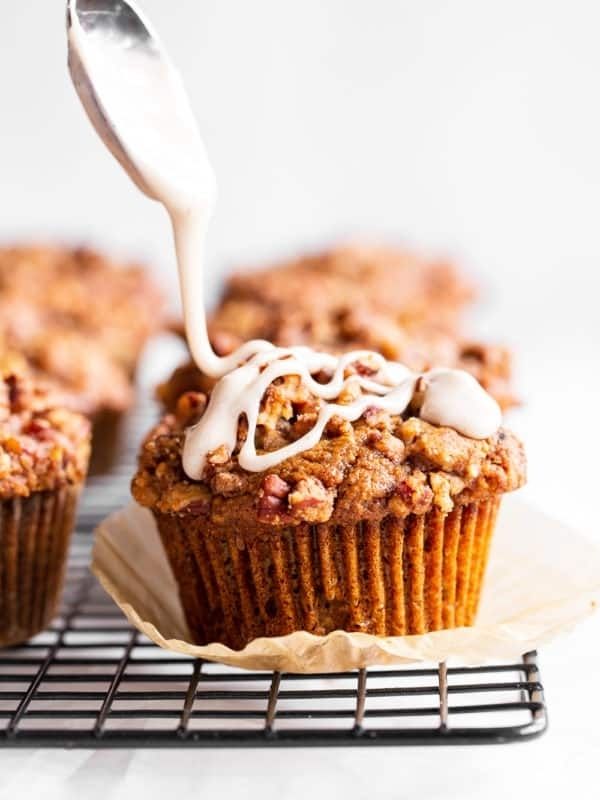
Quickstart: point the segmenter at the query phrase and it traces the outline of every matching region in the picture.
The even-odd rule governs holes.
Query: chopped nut
[[[266,476],[259,491],[258,504],[258,518],[260,522],[283,523],[290,520],[287,510],[287,497],[290,491],[291,487],[288,483],[275,474],[271,474]]]
[[[344,387],[337,398],[337,402],[343,405],[349,405],[357,400],[361,395],[362,391],[359,383],[356,379],[347,381]]]
[[[425,512],[430,508],[433,497],[433,492],[426,482],[426,475],[421,472],[414,472],[405,479],[399,482],[396,487],[393,495],[389,501],[389,508],[391,513],[399,517],[403,517],[410,513],[420,514]]]
[[[303,413],[298,416],[290,428],[292,434],[294,439],[299,438],[309,432],[315,425],[317,418],[317,413],[311,412],[309,413]],[[328,429],[328,434],[331,434]]]
[[[441,472],[434,472],[429,475],[429,482],[433,491],[434,497],[434,504],[444,512],[449,513],[454,507],[453,496],[459,494],[464,487],[464,482],[455,476]]]
[[[214,493],[229,497],[241,494],[245,491],[248,482],[246,478],[240,474],[229,472],[219,472],[213,477],[211,485]]]
[[[352,430],[352,423],[335,414],[327,424],[325,431],[328,437],[333,438],[348,436]]]
[[[382,409],[375,406],[370,406],[364,411],[363,417],[368,425],[375,427],[386,425],[389,418],[389,415]]]
[[[230,458],[230,453],[225,445],[220,445],[220,446],[210,453],[209,453],[207,457],[207,461],[212,465],[220,465],[224,464],[228,462]]]
[[[208,487],[200,484],[194,484],[183,482],[172,487],[169,500],[170,506],[175,513],[188,512],[192,514],[206,514],[210,509],[210,493]]]
[[[181,395],[178,399],[175,412],[178,418],[185,420],[187,424],[192,424],[200,418],[204,412],[208,401],[205,393],[188,391]]]
[[[326,489],[321,481],[313,477],[308,477],[299,481],[294,490],[289,494],[288,501],[291,511],[304,521],[312,523],[323,523],[329,519],[333,510],[334,492]]]
[[[399,463],[403,460],[405,452],[405,446],[402,440],[394,436],[387,431],[380,431],[376,429],[369,432],[366,441],[368,445],[385,456],[391,461],[395,463]]]
[[[198,500],[190,503],[181,510],[185,512],[195,516],[203,516],[207,515],[210,509],[210,503],[204,500]]]
[[[368,357],[366,356],[354,364],[357,373],[362,376],[371,377],[375,375],[379,372],[381,366],[378,359],[375,357]]]
[[[290,420],[298,413],[302,412],[307,402],[314,402],[307,388],[298,375],[288,375],[269,386],[264,396],[257,423],[268,431],[276,429],[281,420]]]
[[[261,490],[264,495],[271,496],[282,499],[287,497],[292,487],[285,481],[275,474],[270,474],[265,477],[262,485]]]
[[[271,495],[259,496],[257,517],[259,522],[275,524],[284,524],[291,521],[291,517],[287,512],[287,506],[284,500]]]

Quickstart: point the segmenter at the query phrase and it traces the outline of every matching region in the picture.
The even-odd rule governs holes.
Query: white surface
[[[0,798],[42,797],[46,800],[122,800],[173,797],[259,797],[265,800],[299,800],[327,798],[417,800],[506,800],[510,798],[557,798],[574,797],[591,800],[597,797],[597,755],[600,750],[600,733],[597,722],[600,711],[600,698],[590,682],[598,670],[581,669],[593,653],[589,642],[600,634],[598,618],[567,640],[543,650],[542,666],[551,716],[549,732],[542,739],[528,743],[488,747],[336,749],[327,750],[297,749],[273,751],[256,750],[172,751],[33,751],[5,752],[0,755]]]
[[[479,317],[480,330],[516,343],[526,407],[512,420],[527,440],[531,470],[526,496],[546,510],[585,529],[600,542],[594,510],[597,503],[600,314],[598,310],[600,247],[597,219],[600,208],[600,106],[597,101],[600,7],[596,0],[507,0],[501,3],[388,0],[305,0],[295,3],[272,0],[146,0],[141,3],[163,35],[186,79],[219,182],[220,195],[210,241],[213,288],[225,263],[250,260],[344,232],[385,232],[460,255],[482,278],[489,303]],[[600,657],[600,619],[596,618],[565,641],[543,649],[541,663],[551,716],[551,731],[537,743],[500,748],[306,751],[104,752],[0,752],[0,797],[161,797],[168,793],[272,798],[341,797],[477,798],[597,796],[600,700],[596,687]],[[0,236],[5,239],[28,235],[86,240],[148,257],[172,284],[175,274],[168,224],[160,209],[142,197],[99,146],[66,78],[63,0],[1,0],[0,5]]]

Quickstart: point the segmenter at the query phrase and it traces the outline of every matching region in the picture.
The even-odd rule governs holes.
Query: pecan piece
[[[290,491],[292,486],[275,474],[268,474],[264,480],[261,489],[264,495],[273,496],[281,499],[286,498]]]
[[[212,465],[222,465],[227,463],[230,458],[230,454],[228,449],[225,445],[221,445],[213,451],[208,454],[207,459],[208,463]]]
[[[201,485],[184,483],[183,482],[174,486],[171,492],[170,501],[171,509],[178,513],[184,512],[195,515],[206,515],[210,510],[210,494],[207,487]]]
[[[247,485],[247,480],[244,476],[231,472],[219,472],[214,477],[212,481],[212,488],[215,493],[224,496],[229,497],[241,494],[245,489]]]
[[[434,504],[447,514],[454,508],[454,502],[453,497],[459,494],[464,489],[465,483],[457,476],[443,472],[438,472],[429,474],[429,482],[434,495]]]
[[[369,377],[376,375],[379,371],[380,367],[378,364],[374,363],[369,364],[365,358],[364,360],[356,362],[355,367],[357,373],[362,376]]]
[[[385,426],[389,419],[389,414],[384,410],[375,406],[369,406],[362,415],[368,425],[372,427]]]
[[[433,498],[433,491],[426,482],[426,477],[424,473],[419,472],[412,475],[403,480],[399,481],[395,488],[393,496],[389,499],[389,509],[392,514],[399,517],[403,517],[410,513],[419,514],[425,513],[430,508]]]
[[[258,506],[258,521],[271,523],[275,524],[289,522],[290,518],[287,508],[287,498],[292,486],[275,474],[270,474],[265,477],[259,491]]]
[[[394,463],[401,463],[404,457],[405,447],[404,442],[387,431],[382,431],[375,429],[368,432],[366,440],[367,445],[383,455]]]
[[[295,517],[300,517],[304,522],[317,523],[325,522],[329,520],[333,511],[334,492],[327,489],[320,480],[314,477],[308,477],[299,481],[294,490],[288,497],[289,506]]]
[[[188,422],[190,424],[198,420],[204,412],[208,401],[206,395],[200,392],[188,391],[181,395],[177,401],[175,414],[178,419]]]

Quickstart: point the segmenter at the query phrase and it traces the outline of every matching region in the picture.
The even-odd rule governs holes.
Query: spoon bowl
[[[101,139],[140,189],[148,196],[163,203],[172,214],[184,212],[192,208],[211,212],[216,196],[216,182],[180,77],[150,25],[132,2],[124,0],[67,0],[68,64],[73,83],[86,112]]]

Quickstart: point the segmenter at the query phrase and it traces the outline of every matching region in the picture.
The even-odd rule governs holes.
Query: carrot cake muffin
[[[69,541],[74,523],[77,500],[86,475],[90,446],[90,423],[86,418],[62,407],[60,398],[51,385],[33,377],[21,357],[5,353],[0,359],[0,645],[14,644],[25,640],[45,628],[55,613],[61,591]]]
[[[246,415],[239,415],[236,446],[217,445],[219,421],[210,417],[204,430],[215,446],[206,456],[199,478],[191,479],[182,459],[190,426],[205,418],[210,397],[201,393],[186,393],[179,400],[174,414],[167,414],[145,440],[132,486],[134,498],[153,512],[178,585],[191,634],[197,643],[218,641],[238,649],[257,636],[279,636],[301,629],[320,635],[338,629],[384,635],[413,634],[474,623],[493,527],[502,494],[520,487],[526,478],[523,447],[516,437],[501,427],[486,438],[475,439],[424,419],[426,373],[402,415],[369,406],[355,422],[334,413],[315,445],[260,470],[250,472],[238,463],[249,433]],[[270,383],[262,398],[254,435],[255,460],[298,441],[317,425],[324,403],[297,375],[289,374]],[[340,413],[360,395],[360,379],[375,375],[371,362],[348,363],[342,392],[334,401]],[[219,414],[227,396],[226,375],[213,391],[225,391],[213,408]],[[469,375],[459,374],[468,391],[483,393]],[[328,374],[315,378],[326,383]]]

